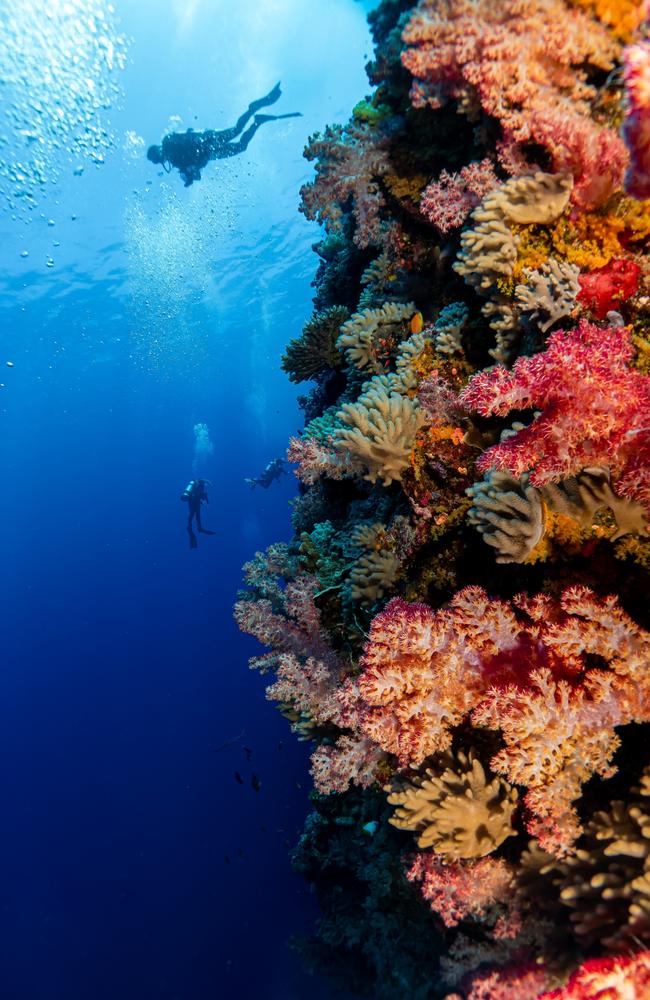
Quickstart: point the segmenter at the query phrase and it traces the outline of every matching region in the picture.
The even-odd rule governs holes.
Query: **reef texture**
[[[300,488],[293,510],[294,540],[257,554],[248,566],[236,610],[238,624],[268,647],[251,665],[271,675],[268,691],[300,739],[310,740],[313,808],[293,860],[314,886],[324,912],[318,935],[300,945],[311,965],[326,970],[342,989],[380,1000],[627,1000],[650,997],[650,368],[650,50],[643,7],[628,0],[383,0],[369,16],[376,49],[368,68],[372,92],[355,106],[348,124],[328,127],[310,139],[306,152],[316,175],[302,190],[302,212],[323,225],[312,315],[288,348],[282,363],[292,380],[315,383],[303,403],[306,426],[288,444]]]

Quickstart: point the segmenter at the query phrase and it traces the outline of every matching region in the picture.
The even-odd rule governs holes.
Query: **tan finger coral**
[[[349,426],[337,429],[334,439],[335,448],[338,454],[351,453],[363,463],[367,470],[364,478],[372,482],[381,479],[386,486],[401,479],[402,474],[409,464],[411,450],[417,433],[425,421],[425,414],[416,399],[411,399],[388,389],[380,378],[371,381],[356,403],[344,405],[337,415],[338,420]]]
[[[642,941],[646,948],[650,942],[650,769],[646,768],[633,800],[629,803],[614,801],[609,810],[596,813],[587,826],[581,849],[563,863],[564,878],[560,896],[563,903],[572,909],[571,918],[575,932],[585,943],[600,942],[616,952],[633,941]]]
[[[403,335],[402,329],[394,330],[402,326],[407,330],[405,325],[417,310],[413,303],[386,302],[379,308],[365,309],[356,313],[342,326],[337,342],[338,349],[345,352],[348,362],[355,367],[377,374],[383,370],[383,364],[379,356],[383,354],[382,340],[401,340]]]
[[[512,230],[512,225],[547,224],[558,218],[567,206],[571,192],[572,180],[567,174],[550,175],[540,171],[532,175],[513,178],[488,194],[481,204],[473,211],[471,218],[475,225],[463,233],[461,240],[461,250],[453,268],[471,285],[487,293],[499,280],[512,274],[517,255],[518,238]]]
[[[515,832],[511,824],[512,816],[517,804],[518,792],[501,778],[488,779],[481,763],[470,749],[469,755],[459,751],[454,758],[450,752],[440,756],[437,762],[425,770],[423,775],[392,784],[388,803],[399,806],[389,822],[398,828],[418,832],[418,847],[429,848],[452,859],[483,857],[496,849],[504,840]]]
[[[465,491],[474,501],[468,513],[468,519],[483,536],[485,542],[496,550],[496,563],[522,563],[544,535],[544,516],[542,499],[539,490],[529,485],[527,475],[516,479],[508,473],[490,470],[484,479]]]

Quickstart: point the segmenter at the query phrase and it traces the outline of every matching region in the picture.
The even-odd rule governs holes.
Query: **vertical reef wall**
[[[271,547],[248,563],[235,617],[269,649],[250,664],[269,675],[268,693],[300,739],[312,741],[313,809],[293,859],[320,899],[323,915],[316,938],[301,945],[311,961],[353,992],[382,999],[510,1000],[650,997],[650,481],[650,305],[646,249],[650,230],[650,65],[642,7],[626,0],[383,0],[370,17],[376,52],[367,69],[373,92],[354,107],[350,120],[311,137],[305,156],[315,164],[315,179],[301,190],[303,214],[321,223],[313,314],[281,362],[291,381],[312,383],[302,401],[306,427],[288,445],[301,487],[292,512],[294,540]]]

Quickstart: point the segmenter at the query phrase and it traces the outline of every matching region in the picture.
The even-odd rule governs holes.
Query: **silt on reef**
[[[650,996],[650,616],[647,599],[650,564],[650,260],[650,139],[650,60],[640,5],[580,0],[383,0],[369,17],[376,50],[368,69],[372,90],[355,104],[349,121],[311,137],[306,152],[316,175],[302,190],[302,212],[322,224],[313,317],[300,317],[282,364],[292,379],[315,384],[304,404],[307,425],[288,447],[301,486],[293,511],[294,540],[254,557],[235,612],[239,625],[269,648],[250,665],[273,675],[267,693],[312,749],[313,809],[294,855],[295,866],[314,886],[324,914],[317,935],[299,949],[344,990],[381,1000],[605,1000]]]

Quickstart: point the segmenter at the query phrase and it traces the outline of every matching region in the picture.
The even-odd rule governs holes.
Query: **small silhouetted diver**
[[[253,488],[257,486],[267,489],[271,486],[273,482],[279,480],[281,476],[286,474],[285,464],[284,460],[280,458],[276,458],[268,463],[264,470],[259,476],[245,479],[246,484]]]
[[[213,536],[216,532],[203,528],[201,522],[201,504],[210,502],[205,488],[208,484],[208,480],[196,479],[191,481],[181,495],[181,500],[188,503],[188,516],[187,527],[190,543],[190,548],[193,549],[197,547],[197,540],[193,530],[192,524],[195,519],[198,532]]]
[[[256,113],[260,109],[275,103],[281,96],[280,82],[266,96],[252,102],[238,120],[234,127],[218,131],[209,129],[197,132],[190,128],[184,133],[176,132],[168,134],[163,138],[161,145],[151,145],[147,152],[147,157],[151,162],[162,165],[168,173],[174,168],[178,169],[186,187],[201,179],[201,170],[212,160],[228,158],[245,151],[251,139],[259,127],[265,122],[302,116],[300,112],[280,115],[265,115]],[[253,117],[253,124],[242,134],[244,127]],[[237,136],[241,136],[238,141],[234,142]]]

